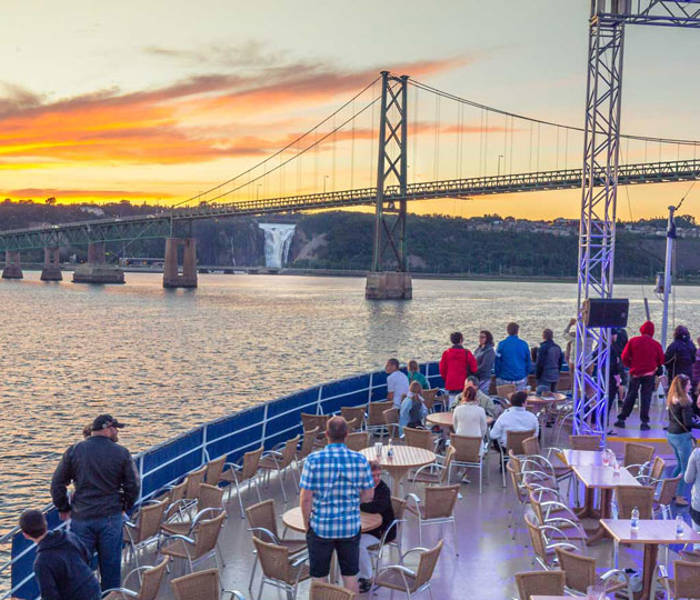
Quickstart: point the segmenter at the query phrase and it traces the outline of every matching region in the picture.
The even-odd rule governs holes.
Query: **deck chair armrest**
[[[547,544],[544,549],[548,550],[558,548],[574,551],[578,551],[581,549],[574,544],[570,542],[554,542],[556,543]]]
[[[548,531],[553,531],[563,538],[564,542],[569,543],[573,543],[564,532],[559,528],[555,526],[550,523],[546,523],[539,526],[539,530],[544,533]]]
[[[629,579],[629,574],[625,570],[621,569],[611,569],[600,575],[600,579],[605,582],[609,579],[616,577],[622,577],[626,583]]]
[[[553,517],[549,519],[545,519],[545,524],[548,525],[556,524],[558,523],[567,525],[576,529],[580,532],[586,533],[585,532],[580,524],[573,521],[567,518],[563,517]]]
[[[434,469],[443,470],[447,467],[436,462],[434,462],[426,465],[424,465],[416,470],[413,474],[413,481],[423,470],[428,469]]]
[[[245,596],[240,592],[236,590],[229,590],[225,589],[221,591],[224,594],[229,594],[229,600],[246,600]]]
[[[236,471],[240,471],[243,469],[243,465],[237,463],[231,462],[225,462],[224,465],[223,470],[225,470],[229,468],[235,472]]]
[[[148,570],[154,567],[146,565],[145,565],[144,566],[140,566],[133,569],[123,578],[122,582],[125,586],[131,576],[135,573],[139,573],[139,572]]]
[[[170,535],[165,535],[162,542],[166,542],[170,540],[180,540],[188,544],[193,545],[196,543],[194,539],[190,537],[184,535],[178,534],[174,534]]]
[[[551,507],[563,509],[571,516],[575,516],[572,510],[565,504],[559,501],[553,500],[548,500],[541,503],[541,507],[547,509],[548,514]]]
[[[421,499],[414,493],[410,493],[406,495],[406,509],[415,514],[420,514],[420,507]],[[415,505],[414,507],[410,505],[409,501],[413,501]]]
[[[425,552],[429,551],[429,548],[421,547],[415,547],[408,550],[404,553],[400,555],[399,565],[403,565],[404,559],[410,554],[414,552]]]
[[[394,519],[387,527],[383,533],[380,542],[380,546],[378,554],[382,554],[382,549],[386,542],[386,538],[390,531],[394,528],[398,528],[399,523],[405,522],[405,519]]]
[[[377,574],[377,578],[381,572],[391,570],[396,570],[404,576],[404,583],[407,584],[405,577],[405,575],[409,575],[415,577],[417,572],[401,564],[393,564],[382,567],[381,571]]]
[[[639,473],[643,473],[644,469],[649,466],[650,463],[648,461],[644,463],[638,463],[627,465],[623,467],[628,470],[633,468],[637,468],[639,469]]]
[[[128,528],[135,529],[137,526],[138,525],[134,522],[130,520],[125,520],[122,524]]]
[[[201,510],[196,513],[192,520],[192,525],[190,529],[192,530],[198,523],[200,519],[205,518],[208,514],[212,512],[217,515],[224,511],[224,507],[208,507],[210,508],[205,508]]]
[[[183,508],[188,508],[194,503],[196,503],[196,499],[188,499],[182,498],[172,503],[164,510],[163,515],[163,522],[167,521],[171,516],[174,511],[175,507],[179,513]]]
[[[101,598],[107,597],[110,593],[115,592],[121,594],[124,599],[128,597],[133,598],[138,598],[139,594],[131,590],[126,588],[119,587],[117,588],[112,588],[105,590],[101,593]]]
[[[261,533],[269,537],[272,543],[279,545],[279,540],[277,536],[267,528],[259,527],[255,527],[253,528],[248,528],[248,531],[252,533],[255,532]]]
[[[309,560],[308,552],[301,555],[296,557],[295,558],[291,563],[290,563],[292,567],[296,568],[303,564],[305,562]]]

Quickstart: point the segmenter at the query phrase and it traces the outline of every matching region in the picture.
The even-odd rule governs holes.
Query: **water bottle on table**
[[[675,521],[676,527],[675,529],[677,538],[678,537],[682,537],[684,533],[684,521],[681,515],[677,515]]]
[[[635,531],[639,529],[639,521],[640,515],[639,510],[637,506],[635,506],[631,512],[631,519],[630,526],[633,531]]]

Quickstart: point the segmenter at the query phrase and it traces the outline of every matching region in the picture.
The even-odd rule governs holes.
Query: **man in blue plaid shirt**
[[[357,574],[359,570],[359,546],[361,526],[360,513],[360,503],[372,501],[374,493],[374,484],[368,460],[360,453],[349,450],[344,442],[348,432],[348,425],[343,417],[332,417],[327,424],[326,434],[329,444],[322,450],[312,453],[306,458],[300,482],[300,504],[306,530],[311,576],[319,579],[328,577],[332,552],[336,551],[344,586],[353,592],[358,593]]]

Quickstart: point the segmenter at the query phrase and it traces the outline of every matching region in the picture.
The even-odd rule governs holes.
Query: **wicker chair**
[[[296,456],[297,467],[301,465],[308,455],[314,451],[314,446],[320,430],[317,426],[309,430],[304,430],[304,434],[301,445],[297,451]]]
[[[405,522],[404,515],[407,504],[406,500],[393,496],[391,498],[392,510],[394,515],[394,519],[385,529],[380,540],[376,543],[367,547],[371,559],[373,563],[373,573],[377,573],[381,567],[381,561],[383,554],[384,547],[388,545],[396,547],[400,556],[401,554],[401,544],[402,532],[401,525]],[[387,541],[389,533],[393,529],[397,530],[393,541]]]
[[[184,499],[185,492],[187,485],[187,481],[185,477],[180,483],[166,487],[164,493],[156,495],[155,499],[159,501],[163,500],[166,501],[166,515],[170,513],[168,510],[172,505],[177,504],[179,500]]]
[[[659,573],[659,579],[665,587],[667,599],[678,600],[685,598],[690,599],[697,598],[700,590],[700,563],[688,561],[674,561],[674,578],[670,579],[667,569],[663,565],[659,565],[658,569]]]
[[[516,391],[516,386],[513,384],[503,384],[496,386],[496,392],[497,396],[504,399],[509,400],[511,395]]]
[[[340,411],[342,416],[349,422],[359,419],[361,425],[363,425],[366,417],[366,405],[360,405],[362,406],[345,407],[341,407]]]
[[[454,448],[455,452],[448,470],[448,482],[451,482],[451,472],[453,468],[475,468],[479,470],[479,493],[482,494],[483,466],[483,442],[481,437],[474,437],[462,436],[452,433],[450,435],[450,446]]]
[[[299,539],[281,539],[278,534],[277,521],[274,500],[269,499],[252,506],[245,510],[248,522],[250,526],[249,530],[254,538],[273,543],[279,546],[283,546],[287,548],[290,555],[294,555],[306,549],[306,541]],[[251,572],[248,589],[252,591],[252,586],[258,562],[256,550],[253,550],[256,557]]]
[[[383,416],[385,425],[389,433],[389,437],[395,439],[399,439],[399,409],[395,408],[390,408],[382,412]]]
[[[200,488],[205,478],[207,469],[207,465],[203,465],[203,466],[189,473],[186,478],[187,485],[185,491],[184,499],[190,502],[190,506],[194,507],[196,501],[199,496]]]
[[[231,590],[221,590],[219,573],[217,569],[208,569],[173,579],[170,583],[175,600],[218,600],[225,598],[227,593],[229,596],[229,600],[245,600],[245,598],[240,592]],[[220,596],[223,591],[224,596]]]
[[[382,401],[380,402],[373,402],[369,403],[368,408],[367,428],[373,435],[378,435],[383,438],[384,434],[387,432],[383,412],[393,407],[393,401]]]
[[[534,562],[546,570],[556,569],[555,555],[554,551],[558,548],[566,548],[572,550],[580,550],[573,542],[565,541],[549,541],[555,531],[551,526],[545,525],[539,525],[536,521],[535,516],[531,514],[526,514],[524,518],[534,556],[533,555]]]
[[[193,537],[181,535],[173,535],[166,538],[161,546],[159,553],[170,558],[170,560],[179,559],[183,560],[189,567],[190,572],[194,572],[194,565],[213,556],[218,566],[219,559],[216,550],[219,535],[226,515],[224,511],[217,516],[207,520],[201,520],[194,529]]]
[[[648,468],[648,464],[652,459],[655,451],[654,447],[634,442],[625,442],[624,447],[623,466],[635,477],[641,472],[643,473]]]
[[[516,573],[515,578],[520,600],[530,600],[532,596],[536,595],[551,596],[564,596],[565,574],[562,570],[551,570],[549,571],[537,571]]]
[[[457,530],[454,509],[460,486],[454,485],[426,487],[424,491],[425,497],[424,503],[415,493],[410,493],[406,496],[408,509],[418,516],[419,542],[422,546],[422,530],[424,526],[441,525],[451,523],[454,535],[455,556],[459,556]],[[412,500],[414,507],[409,506]]]
[[[580,434],[578,435],[570,435],[569,438],[570,445],[572,450],[593,451],[597,451],[601,449],[602,438],[601,435],[595,434]]]
[[[324,415],[305,413],[301,413],[301,419],[304,432],[318,428],[318,432],[314,441],[314,448],[321,448],[325,446],[327,442],[325,435],[326,427],[329,415]]]
[[[123,531],[123,540],[129,557],[133,558],[136,566],[139,567],[138,551],[145,547],[150,543],[158,538],[159,532],[165,509],[167,504],[167,500],[159,501],[147,501],[141,504],[132,519],[125,521]]]
[[[351,420],[347,420],[347,427],[349,433],[363,431],[363,420],[358,417]]]
[[[220,511],[224,511],[223,500],[224,490],[220,488],[203,483],[200,487],[199,497],[196,499],[197,503],[197,513],[191,519],[171,520],[163,522],[160,526],[161,531],[166,535],[174,535],[179,534],[191,537],[193,529],[204,517],[209,518]]]
[[[358,431],[353,433],[348,434],[345,441],[346,446],[351,450],[359,452],[361,450],[368,447],[369,443],[369,434],[365,431]]]
[[[676,495],[678,485],[683,475],[679,475],[676,477],[662,479],[658,494],[654,499],[653,504],[653,509],[655,513],[658,511],[661,517],[665,519],[671,519],[672,517],[670,506]]]
[[[640,519],[653,519],[654,488],[649,486],[630,486],[620,485],[615,488],[615,499],[617,507],[619,519],[630,519],[632,510],[636,505],[640,514]]]
[[[310,588],[309,600],[355,600],[356,596],[355,593],[343,587],[321,582],[316,580],[312,580]]]
[[[308,556],[291,556],[288,547],[266,542],[254,536],[253,540],[261,566],[262,574],[258,596],[261,596],[265,584],[271,585],[286,592],[290,600],[296,598],[299,583],[309,578],[309,567],[306,563]]]
[[[442,539],[433,549],[419,548],[413,548],[400,556],[399,563],[385,566],[378,571],[373,583],[378,587],[382,587],[405,592],[409,599],[415,594],[428,589],[432,600],[431,579],[443,546]],[[404,561],[407,555],[419,551],[420,556],[417,568],[413,570],[405,566]]]
[[[298,435],[287,441],[278,449],[274,449],[263,453],[259,463],[259,469],[262,470],[264,475],[266,474],[269,482],[270,473],[276,470],[285,504],[288,500],[284,484],[284,473],[292,468],[292,464],[295,459],[298,445],[301,437]],[[292,470],[292,478],[296,489],[298,490],[298,483]]]
[[[499,442],[499,446],[503,487],[506,487],[506,473],[505,468],[506,456],[511,450],[515,456],[525,454],[522,444],[524,440],[535,435],[535,430],[528,430],[526,431],[506,431],[506,446],[504,449]]]
[[[437,403],[442,405],[441,401],[436,398],[440,388],[430,388],[432,389],[423,390],[421,394],[425,406],[429,413],[433,412]]]
[[[247,482],[247,489],[250,490],[251,485],[254,485],[259,501],[261,500],[257,477],[260,459],[263,452],[263,446],[253,451],[247,452],[243,455],[242,464],[230,463],[226,463],[226,467],[223,471],[221,475],[220,481],[228,483],[231,490],[231,484],[235,484],[240,508],[241,518],[244,518],[244,510],[240,485]]]
[[[586,541],[588,537],[580,521],[573,511],[563,503],[556,500],[540,500],[537,493],[530,491],[529,502],[534,515],[540,526],[547,526],[552,534],[549,538],[554,541],[562,540],[567,541],[579,539]]]
[[[163,560],[155,566],[144,566],[138,567],[129,572],[124,579],[122,587],[109,589],[102,592],[102,598],[106,600],[125,600],[129,599],[140,600],[155,600],[159,592],[161,583],[166,571],[168,560]],[[126,587],[126,583],[134,573],[138,574],[141,581],[138,592]]]
[[[404,427],[403,431],[405,436],[404,440],[407,445],[426,449],[430,451],[435,451],[435,440],[430,430],[426,429],[420,429],[409,427]]]
[[[447,485],[450,466],[455,454],[455,449],[449,445],[445,454],[442,463],[436,462],[418,468],[410,477],[410,482],[415,485],[417,483],[422,483],[426,485]]]
[[[215,486],[218,484],[225,465],[227,456],[223,454],[222,456],[207,463],[206,468],[204,483]]]
[[[565,586],[567,591],[580,594],[586,594],[588,587],[602,584],[607,594],[625,590],[629,600],[634,598],[629,576],[625,570],[619,569],[612,569],[604,571],[597,571],[595,558],[591,558],[558,546],[555,550],[561,570],[565,571],[566,581]]]
[[[522,441],[523,449],[528,461],[534,462],[540,470],[549,475],[558,484],[569,481],[569,492],[573,481],[573,469],[564,462],[562,450],[555,448],[548,448],[544,453],[541,449],[537,436],[533,436]],[[552,455],[557,457],[559,464],[555,464],[552,460]]]

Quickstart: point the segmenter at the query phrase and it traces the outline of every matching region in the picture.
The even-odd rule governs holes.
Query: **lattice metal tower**
[[[581,433],[606,433],[609,370],[610,328],[588,328],[581,317],[582,305],[586,298],[611,298],[613,293],[615,231],[624,39],[625,24],[632,24],[700,28],[700,0],[591,0],[582,193],[578,273],[578,312],[574,382],[575,417],[574,430]]]

